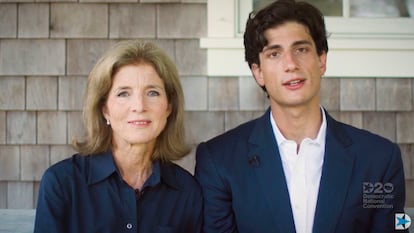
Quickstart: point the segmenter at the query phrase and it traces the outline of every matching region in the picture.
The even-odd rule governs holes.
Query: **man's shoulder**
[[[380,135],[374,132],[367,129],[362,128],[358,128],[354,126],[341,122],[338,123],[342,126],[342,127],[351,137],[355,139],[358,138],[358,139],[364,141],[362,142],[371,141],[376,142],[391,143],[391,141],[383,136]]]
[[[261,118],[257,118],[241,124],[234,128],[205,142],[200,143],[197,148],[196,154],[197,162],[206,159],[210,159],[215,161],[219,164],[232,164],[236,162],[240,158],[244,158],[243,154],[244,155],[249,152],[250,146],[249,140],[254,136],[254,131],[258,125],[262,124]]]
[[[247,141],[250,136],[254,128],[258,123],[260,118],[257,118],[243,123],[223,133],[212,138],[205,142],[206,144],[211,145],[219,144],[224,143],[228,144],[237,141]]]
[[[387,151],[391,148],[397,147],[396,144],[389,139],[372,131],[366,129],[360,128],[341,122],[335,120],[331,123],[333,123],[334,131],[337,137],[347,138],[350,144],[357,148],[368,148],[372,151]]]

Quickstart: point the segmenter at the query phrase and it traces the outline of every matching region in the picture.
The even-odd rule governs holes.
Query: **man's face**
[[[326,52],[318,56],[315,44],[306,27],[301,24],[294,22],[287,22],[276,27],[266,30],[264,35],[267,39],[268,43],[259,54],[260,66],[256,64],[252,64],[252,71],[258,84],[266,87],[272,106],[277,107],[286,107],[305,106],[311,104],[319,104],[319,95],[321,76],[326,72]]]

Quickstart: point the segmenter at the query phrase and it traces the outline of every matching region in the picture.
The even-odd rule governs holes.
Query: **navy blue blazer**
[[[270,109],[261,117],[251,121],[199,145],[196,154],[196,166],[195,175],[202,187],[204,196],[204,232],[209,233],[232,232],[271,233],[294,233],[295,229],[287,185],[277,144],[270,122]],[[399,147],[388,140],[372,133],[338,122],[327,114],[327,124],[325,153],[313,229],[313,233],[394,232],[395,222],[395,213],[403,213],[405,198],[405,184],[402,159]]]

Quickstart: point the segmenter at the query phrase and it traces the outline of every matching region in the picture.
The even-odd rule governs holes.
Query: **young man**
[[[204,194],[204,232],[259,232],[302,233],[395,232],[395,213],[404,213],[405,189],[403,166],[400,151],[397,145],[384,138],[336,121],[321,107],[319,94],[321,78],[326,70],[328,48],[324,20],[320,11],[307,3],[284,0],[276,1],[249,17],[244,35],[245,57],[256,81],[269,96],[270,107],[262,117],[246,123],[215,138],[200,144],[197,150],[196,176],[202,187]]]

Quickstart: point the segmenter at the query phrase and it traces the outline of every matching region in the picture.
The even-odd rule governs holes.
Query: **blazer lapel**
[[[341,127],[341,125],[333,119],[327,114],[327,127],[325,153],[321,179],[314,221],[313,232],[334,232],[343,207],[352,173],[354,157],[351,154],[347,153],[347,147],[351,145],[352,141],[345,133]]]
[[[272,211],[274,216],[274,221],[278,230],[277,232],[290,233],[295,231],[293,216],[291,209],[290,200],[287,185],[279,152],[276,140],[274,136],[270,122],[270,111],[268,110],[262,117],[258,119],[257,123],[251,134],[249,141],[251,145],[248,154],[248,159],[249,163],[255,170],[256,177],[269,207]]]

